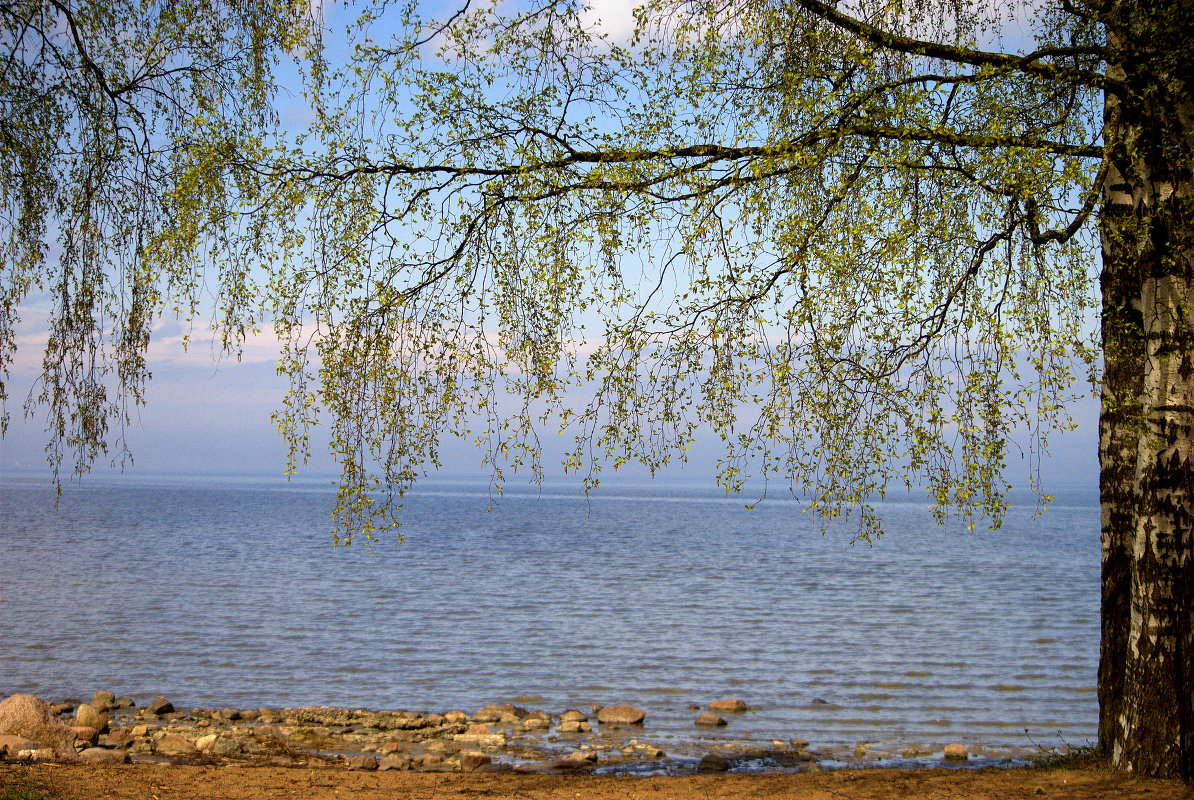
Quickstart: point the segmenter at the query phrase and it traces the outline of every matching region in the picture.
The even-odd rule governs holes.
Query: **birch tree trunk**
[[[1122,79],[1127,91],[1108,98],[1104,136],[1110,159],[1101,224],[1104,244],[1104,341],[1106,357],[1100,451],[1103,518],[1103,636],[1100,675],[1100,740],[1115,766],[1154,776],[1190,778],[1194,773],[1194,515],[1194,90],[1185,77],[1194,73],[1188,46],[1194,3],[1116,4],[1107,16],[1108,45],[1115,58],[1107,73]]]

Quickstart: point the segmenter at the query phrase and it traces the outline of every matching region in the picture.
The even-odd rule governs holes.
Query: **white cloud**
[[[580,18],[585,27],[608,36],[614,43],[624,43],[629,41],[634,31],[635,25],[634,10],[641,4],[631,0],[590,0]]]

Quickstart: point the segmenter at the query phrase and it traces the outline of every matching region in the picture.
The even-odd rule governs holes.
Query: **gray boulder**
[[[719,727],[727,725],[727,721],[722,717],[713,713],[703,713],[696,718],[695,725],[703,727]]]

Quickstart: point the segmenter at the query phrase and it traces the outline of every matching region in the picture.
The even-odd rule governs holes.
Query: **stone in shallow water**
[[[598,722],[602,724],[642,724],[645,719],[645,712],[630,705],[615,705],[601,708],[597,714]]]
[[[969,756],[969,752],[965,746],[961,744],[950,744],[945,746],[944,751],[944,759],[960,761],[968,760]]]
[[[709,705],[709,710],[713,712],[722,713],[742,713],[748,710],[747,704],[741,699],[734,698],[715,701]]]
[[[587,721],[581,720],[567,720],[560,723],[557,729],[560,733],[588,733],[592,730],[591,726]]]
[[[697,765],[698,772],[727,772],[730,766],[728,760],[717,754],[711,753],[704,756]]]
[[[157,715],[163,715],[173,713],[175,709],[174,705],[159,694],[150,704],[146,709],[147,713]]]
[[[379,763],[374,757],[365,755],[349,757],[347,761],[349,770],[374,771],[379,769]]]
[[[590,752],[579,752],[574,752],[563,758],[552,762],[548,766],[549,769],[566,771],[587,771],[591,770],[598,759],[597,754]]]
[[[716,714],[710,713],[703,713],[696,718],[695,725],[703,727],[720,727],[728,724],[724,718]]]

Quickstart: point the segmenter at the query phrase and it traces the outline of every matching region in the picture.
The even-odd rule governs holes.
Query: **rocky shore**
[[[341,766],[352,770],[487,773],[504,772],[642,774],[749,770],[820,771],[822,761],[876,758],[863,744],[850,756],[837,751],[814,751],[804,739],[708,743],[704,750],[669,753],[652,741],[644,710],[625,705],[557,710],[528,709],[511,703],[489,705],[471,714],[458,710],[434,713],[322,707],[179,709],[161,695],[141,708],[130,698],[99,690],[88,702],[70,701],[53,704],[30,695],[14,695],[0,701],[0,757],[12,761],[78,761],[92,763],[167,762],[185,764],[230,764],[287,767]],[[716,728],[725,725],[724,714],[744,714],[751,708],[739,698],[716,700],[704,708],[692,706],[695,727]],[[927,757],[959,763],[971,758],[963,745],[948,745],[942,751],[904,752],[904,757]]]

